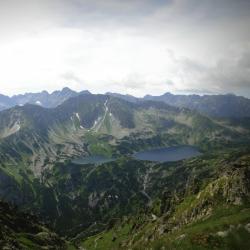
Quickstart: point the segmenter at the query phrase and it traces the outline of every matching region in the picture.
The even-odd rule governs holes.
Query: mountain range
[[[55,108],[48,109],[37,105],[27,104],[23,106],[19,106],[0,112],[0,127],[1,151],[0,156],[1,162],[8,162],[14,164],[24,161],[35,174],[40,175],[43,168],[49,166],[51,162],[85,154],[101,153],[111,155],[125,153],[131,153],[135,150],[139,150],[147,147],[184,144],[193,145],[198,145],[202,148],[206,148],[217,143],[218,145],[246,139],[249,130],[245,128],[232,126],[229,121],[217,121],[190,110],[182,108],[173,107],[161,102],[147,101],[142,101],[135,103],[128,102],[122,99],[108,95],[98,95],[82,94],[67,100]]]
[[[160,96],[147,95],[142,98],[138,98],[131,95],[125,95],[117,93],[108,92],[105,94],[117,97],[133,103],[146,100],[161,101],[173,106],[179,107],[183,107],[200,112],[202,114],[220,118],[250,117],[250,100],[244,97],[231,94],[221,95],[175,95],[170,93],[166,93]],[[88,90],[77,92],[66,87],[61,90],[54,91],[50,95],[47,91],[43,91],[39,93],[30,93],[15,95],[11,97],[5,96],[0,94],[0,110],[7,109],[16,105],[33,104],[39,105],[44,107],[51,108],[55,107],[61,104],[66,100],[72,97],[83,94],[91,94]]]
[[[16,95],[10,97],[3,95],[0,94],[0,110],[2,110],[10,108],[17,105],[21,106],[25,104],[34,104],[42,106],[48,108],[52,108],[57,106],[64,102],[66,100],[72,97],[76,96],[80,94],[90,94],[90,92],[89,91],[85,91],[77,92],[66,87],[61,90],[54,91],[50,95],[47,91],[43,91],[38,93],[28,93]]]
[[[147,100],[151,100],[162,101],[171,105],[179,107],[185,107],[200,112],[200,113],[215,117],[221,117],[225,118],[234,117],[243,117],[250,116],[250,100],[244,97],[236,96],[232,94],[222,95],[206,95],[202,96],[196,95],[174,95],[170,93],[166,93],[161,96],[152,96],[148,95],[143,98]]]
[[[249,99],[230,95],[214,96],[188,96],[184,97],[167,94],[160,97],[147,96],[142,98],[110,93],[97,95],[88,92],[78,93],[66,88],[59,92],[32,94],[2,98],[1,102],[15,99],[18,105],[14,104],[0,112],[0,196],[1,222],[3,226],[0,235],[0,246],[16,249],[140,249],[249,249],[250,221],[250,122],[248,113]],[[146,161],[135,159],[134,153],[148,149],[166,147],[177,147],[182,145],[194,146],[202,153],[194,158],[173,162],[162,162]],[[102,164],[76,164],[73,159],[100,155],[113,160]],[[229,105],[240,110],[236,116],[226,110]],[[12,221],[17,225],[21,224],[18,228],[14,228]],[[18,209],[6,203],[17,205]]]

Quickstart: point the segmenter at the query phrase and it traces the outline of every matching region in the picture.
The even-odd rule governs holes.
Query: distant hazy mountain
[[[197,111],[203,114],[208,115],[214,117],[227,118],[231,118],[250,117],[250,99],[240,96],[230,94],[224,95],[206,95],[202,96],[198,95],[175,95],[170,93],[166,93],[160,96],[147,95],[143,98],[137,98],[133,96],[129,95],[124,95],[116,93],[112,93],[108,92],[107,94],[113,96],[118,97],[127,101],[133,102],[133,103],[145,100],[149,100],[158,101],[164,102],[172,106],[182,107]]]
[[[202,96],[196,95],[175,95],[170,93],[166,93],[160,96],[147,95],[143,98],[138,98],[131,95],[117,93],[107,92],[106,95],[116,97],[127,101],[133,103],[137,103],[141,101],[148,100],[159,101],[164,102],[172,106],[182,107],[197,111],[203,114],[208,115],[214,117],[227,118],[231,118],[250,117],[250,99],[240,96],[236,96],[231,94],[223,95],[206,95]],[[80,92],[74,91],[66,87],[59,91],[55,91],[50,94],[47,91],[43,91],[38,93],[30,93],[15,95],[12,97],[5,96],[0,94],[0,111],[17,105],[21,106],[28,103],[33,104],[39,105],[43,107],[50,108],[54,108],[61,104],[65,101],[80,94],[92,94],[87,90]]]
[[[130,102],[134,102],[134,103],[139,101],[140,99],[131,95],[126,94],[126,95],[121,94],[117,93],[107,92],[106,95],[108,95],[112,96],[117,97]]]
[[[20,105],[21,106],[28,103],[30,104],[34,104],[42,106],[42,107],[51,108],[58,106],[66,100],[72,97],[76,96],[80,94],[90,94],[90,92],[88,91],[76,92],[66,87],[61,90],[54,91],[50,95],[47,91],[43,91],[38,93],[27,93],[23,94],[15,95],[11,97],[0,95],[0,110],[3,110],[12,107],[16,105]]]
[[[0,94],[0,111],[6,109],[15,105],[14,99],[13,101],[10,97]]]
[[[174,95],[170,93],[166,93],[160,96],[145,95],[144,100],[162,101],[170,105],[188,108],[192,110],[195,110],[203,114],[215,117],[250,117],[250,99],[244,98],[246,97],[236,96],[231,94],[225,95],[206,95],[202,96],[196,95]]]

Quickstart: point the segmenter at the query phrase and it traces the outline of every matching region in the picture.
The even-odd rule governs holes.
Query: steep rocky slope
[[[250,156],[249,151],[239,152],[234,152],[217,155],[204,156],[198,159],[190,160],[182,163],[158,165],[153,168],[147,177],[147,183],[145,191],[152,200],[148,200],[146,207],[138,213],[131,216],[124,216],[110,224],[100,233],[95,236],[88,237],[83,240],[80,235],[77,240],[86,250],[93,249],[245,249],[249,249],[250,243],[249,239],[250,233]]]
[[[60,238],[57,234],[52,232],[33,215],[26,213],[20,212],[14,207],[4,202],[0,201],[0,248],[3,249],[23,250],[30,249],[38,250],[39,249],[67,249],[66,242]]]

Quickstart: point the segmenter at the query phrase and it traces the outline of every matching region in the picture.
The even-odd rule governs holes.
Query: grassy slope
[[[250,233],[246,226],[250,221],[250,207],[229,207],[225,208],[219,208],[210,218],[198,221],[189,225],[169,233],[165,233],[155,236],[154,232],[161,227],[161,222],[148,222],[148,221],[141,225],[139,229],[133,229],[133,218],[130,222],[124,222],[110,230],[103,232],[98,235],[90,237],[81,244],[85,249],[90,250],[95,249],[106,250],[129,249],[140,249],[191,249],[217,249],[234,250],[239,249],[248,250],[250,245]],[[136,223],[138,223],[136,218]]]
[[[45,158],[44,161],[49,161],[56,155],[61,157],[60,152],[66,160],[75,153],[104,154],[109,156],[113,154],[129,154],[137,150],[154,146],[185,144],[192,144],[199,145],[204,151],[223,147],[242,138],[243,134],[237,133],[216,123],[212,120],[190,111],[177,109],[158,103],[141,103],[138,107],[116,99],[111,99],[109,109],[113,116],[106,115],[101,129],[110,135],[103,136],[100,132],[87,132],[81,129],[81,125],[91,128],[93,123],[104,110],[105,96],[95,96],[96,100],[92,101],[86,106],[80,97],[73,102],[63,105],[47,116],[46,110],[28,105],[27,116],[35,108],[35,116],[27,119],[26,124],[41,127],[32,135],[28,129],[1,141],[0,164],[5,176],[11,177],[8,183],[7,195],[11,194],[10,200],[20,199],[26,206],[42,212],[44,216],[52,221],[52,225],[62,230],[71,228],[80,224],[85,224],[74,232],[84,230],[95,222],[107,224],[115,217],[132,216],[140,212],[146,214],[150,211],[160,217],[167,211],[167,206],[175,207],[178,215],[186,211],[188,216],[196,204],[195,200],[195,190],[205,188],[207,184],[216,180],[216,174],[222,174],[218,169],[220,160],[226,160],[215,154],[209,157],[183,163],[155,165],[151,173],[151,164],[127,160],[122,160],[92,169],[92,165],[85,168],[74,166],[68,162],[62,164],[48,163],[51,168],[43,172],[41,176],[42,184],[33,175],[29,165],[30,150],[35,152],[37,158],[53,155],[49,159]],[[50,126],[55,117],[60,124],[56,122],[52,124],[53,132],[53,141],[56,136],[60,137],[60,145],[56,144],[52,147],[47,147],[50,139],[44,132],[49,121]],[[173,197],[176,191],[179,198],[185,195],[189,198],[179,205],[177,200],[167,201],[164,196],[168,190]],[[142,193],[143,179],[149,173],[149,183],[146,191],[152,199],[152,206],[149,206],[148,198]],[[120,133],[119,128],[130,134],[120,139],[114,139],[111,134],[115,135]],[[226,186],[230,191],[230,182],[225,184],[222,177],[216,185]],[[98,200],[97,205],[93,207],[89,207],[89,200]],[[5,157],[10,155],[14,165],[9,165],[9,161],[5,161]],[[82,124],[77,117],[76,111],[81,118]],[[64,132],[56,133],[56,128]],[[189,188],[184,195],[186,185]],[[97,231],[103,230],[103,226],[97,229]],[[73,116],[74,125],[70,123]],[[235,160],[228,158],[228,162]],[[120,197],[116,201],[115,195]],[[113,124],[111,118],[116,120]],[[35,121],[29,123],[30,119]],[[240,144],[235,144],[237,148]],[[150,223],[146,226],[150,228]]]
[[[226,153],[222,156],[213,157],[209,159],[202,158],[205,163],[203,165],[196,161],[191,161],[187,162],[186,167],[193,171],[193,174],[197,174],[198,178],[202,176],[202,172],[206,173],[197,188],[195,182],[188,185],[183,197],[178,196],[180,200],[176,205],[172,205],[172,211],[168,210],[152,218],[152,212],[154,208],[148,213],[137,216],[125,217],[111,228],[109,228],[97,235],[88,238],[80,243],[85,249],[129,249],[172,249],[249,249],[250,243],[249,239],[250,233],[249,227],[250,219],[249,188],[248,179],[250,158],[249,154],[244,154],[235,152],[230,154]],[[199,175],[194,169],[197,165],[200,173]],[[215,171],[211,175],[209,174],[208,169]],[[171,177],[175,179],[175,174],[171,172]],[[178,187],[178,180],[176,183]]]

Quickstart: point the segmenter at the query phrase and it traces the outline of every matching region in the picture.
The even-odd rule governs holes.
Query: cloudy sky
[[[41,91],[45,89],[51,91],[67,86],[75,90],[82,90],[87,89],[94,93],[117,92],[142,96],[146,94],[161,94],[165,92],[182,93],[233,93],[250,97],[250,0],[104,0],[0,0],[0,93],[10,95],[18,93]]]

